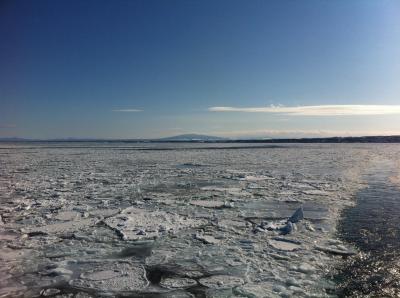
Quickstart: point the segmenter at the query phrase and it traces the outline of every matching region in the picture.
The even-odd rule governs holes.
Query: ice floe
[[[165,235],[169,233],[175,233],[180,230],[199,226],[205,223],[204,221],[199,219],[192,219],[175,214],[163,211],[151,211],[134,207],[130,207],[125,209],[119,214],[116,216],[107,218],[104,222],[110,227],[114,229],[120,233],[125,241],[126,240],[155,239],[161,235]]]

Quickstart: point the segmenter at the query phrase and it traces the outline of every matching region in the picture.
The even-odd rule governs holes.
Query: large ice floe
[[[125,209],[118,215],[108,218],[104,221],[107,225],[117,231],[121,235],[123,240],[130,240],[153,239],[166,234],[175,234],[180,230],[192,227],[197,227],[206,222],[200,219],[191,219],[171,212],[157,211],[153,211],[131,207],[130,207]]]
[[[210,144],[183,145],[74,143],[12,144],[0,144],[0,264],[0,297],[224,297],[332,297],[336,296],[334,280],[329,277],[332,268],[357,252],[337,238],[335,226],[341,210],[353,204],[353,195],[359,189],[365,186],[359,175],[377,158],[394,150],[391,146],[376,147],[368,145],[284,145],[271,148],[221,148],[212,149]]]
[[[69,285],[75,289],[82,290],[94,293],[94,294],[99,292],[112,294],[115,293],[121,294],[125,293],[140,292],[144,290],[149,284],[144,267],[140,264],[127,261],[118,261],[112,260],[108,263],[106,259],[102,261],[97,261],[85,262],[80,264],[84,269],[82,273],[76,278],[70,280]]]

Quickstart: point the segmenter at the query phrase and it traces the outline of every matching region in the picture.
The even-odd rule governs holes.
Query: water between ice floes
[[[347,297],[400,297],[400,187],[392,182],[390,178],[396,175],[394,166],[390,162],[381,161],[365,176],[369,186],[357,193],[356,206],[345,209],[338,229],[343,239],[348,242],[353,244],[359,249],[360,253],[357,257],[350,259],[340,271],[337,277],[340,287],[340,296]]]

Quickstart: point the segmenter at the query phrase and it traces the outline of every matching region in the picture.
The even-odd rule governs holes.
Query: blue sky
[[[400,2],[396,0],[276,1],[199,0],[63,1],[42,0],[34,1],[0,1],[0,136],[14,136],[40,138],[71,137],[135,138],[164,136],[192,132],[234,137],[254,136],[275,137],[298,136],[385,134],[400,134]]]

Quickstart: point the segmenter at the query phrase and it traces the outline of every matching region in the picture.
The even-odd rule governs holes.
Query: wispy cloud
[[[340,116],[373,115],[389,115],[400,114],[400,105],[317,105],[315,106],[301,106],[291,107],[279,106],[257,107],[211,107],[207,109],[212,112],[236,112],[259,113],[277,113],[296,116]]]
[[[115,112],[141,112],[144,110],[138,109],[115,109],[111,111]]]

